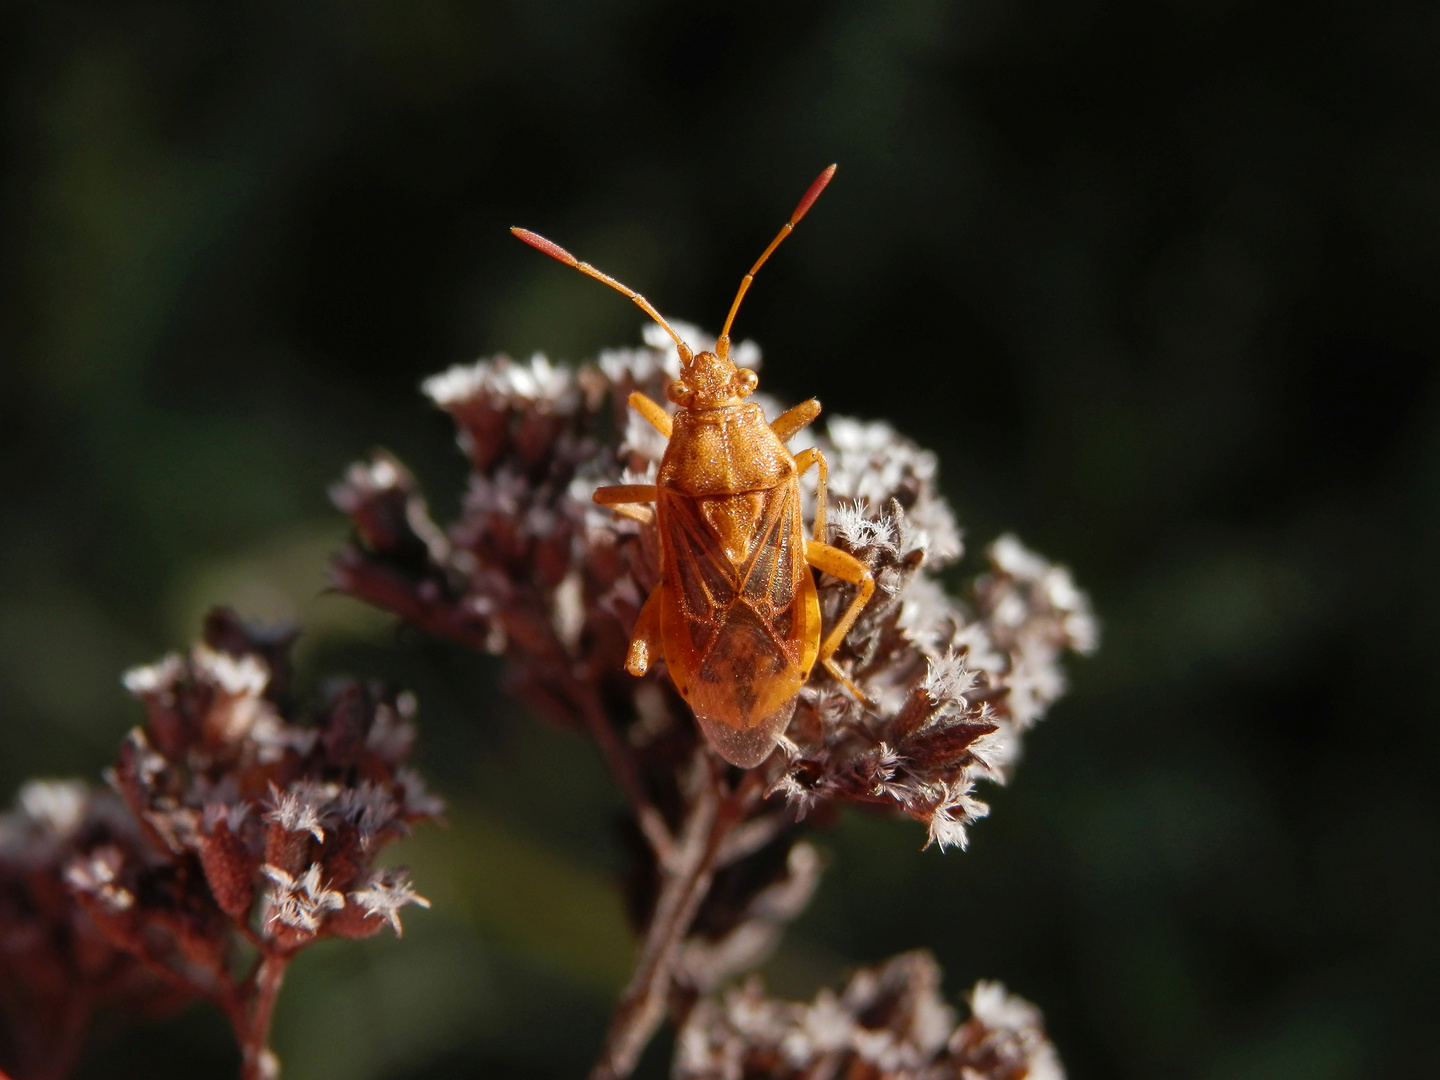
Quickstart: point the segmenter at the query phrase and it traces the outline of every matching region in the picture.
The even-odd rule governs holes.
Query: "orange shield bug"
[[[808,210],[835,173],[833,164],[814,181],[790,218],[742,280],[713,351],[694,352],[644,297],[538,235],[516,227],[512,232],[526,243],[625,294],[670,335],[679,350],[682,374],[666,391],[677,410],[673,417],[650,398],[635,392],[628,403],[669,440],[654,485],[617,485],[597,489],[593,500],[633,519],[657,524],[662,578],[639,612],[625,667],[639,677],[662,655],[677,689],[691,707],[709,744],[728,762],[748,769],[768,757],[793,716],[798,692],[818,662],[863,703],[865,698],[832,657],[876,588],[870,571],[852,555],[825,543],[827,464],[821,451],[809,448],[792,457],[784,443],[818,416],[822,406],[812,398],[767,424],[759,406],[743,400],[756,389],[757,376],[729,360],[730,328],[755,274]],[[858,587],[852,602],[824,638],[812,567]],[[813,539],[804,538],[798,477],[814,465],[818,471]]]

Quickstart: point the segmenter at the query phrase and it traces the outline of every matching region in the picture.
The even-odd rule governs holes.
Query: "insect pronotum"
[[[757,388],[757,376],[729,360],[730,328],[757,271],[802,218],[836,172],[833,164],[814,181],[789,219],[742,280],[713,351],[694,352],[644,297],[537,234],[516,227],[512,232],[526,243],[625,294],[673,338],[681,359],[681,376],[666,388],[677,409],[673,416],[644,394],[632,393],[628,403],[669,440],[654,485],[612,485],[596,490],[593,500],[635,520],[656,523],[660,541],[660,580],[639,613],[626,660],[626,670],[639,677],[662,656],[677,689],[691,707],[708,742],[727,761],[742,768],[758,765],[769,755],[793,716],[798,692],[818,663],[863,703],[866,699],[832,657],[876,588],[870,571],[853,556],[824,542],[828,466],[821,451],[811,448],[792,456],[784,443],[818,416],[821,403],[812,398],[767,423],[758,405],[743,400]],[[823,637],[813,567],[858,587],[849,607]],[[813,540],[804,536],[798,478],[812,466],[818,469]]]

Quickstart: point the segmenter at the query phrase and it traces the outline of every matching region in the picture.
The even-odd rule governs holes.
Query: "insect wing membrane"
[[[797,698],[792,696],[782,707],[752,728],[739,729],[709,718],[697,711],[697,720],[707,740],[717,753],[729,763],[744,768],[752,768],[762,763],[772,752],[778,739],[788,726],[796,708]]]
[[[711,743],[728,761],[749,767],[764,759],[789,721],[811,652],[805,640],[811,621],[807,616],[806,567],[804,562],[798,484],[792,478],[767,490],[705,497],[683,495],[661,488],[659,514],[667,604],[661,619],[666,660],[678,688],[689,703]]]

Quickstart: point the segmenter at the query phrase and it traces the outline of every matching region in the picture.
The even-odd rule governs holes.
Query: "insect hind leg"
[[[813,465],[818,467],[815,517],[814,522],[814,541],[823,544],[826,539],[826,512],[828,496],[828,463],[820,449],[811,447],[801,451],[794,459],[799,474],[803,474]]]
[[[857,700],[868,708],[875,709],[875,704],[849,677],[832,657],[826,657],[820,661],[828,673],[838,682]]]
[[[873,703],[838,666],[832,657],[875,591],[874,578],[868,569],[852,555],[830,545],[815,541],[807,541],[805,545],[806,562],[814,568],[857,586],[857,593],[849,606],[821,644],[817,656],[828,672],[859,700],[868,707],[873,707]]]
[[[629,673],[636,676],[644,675],[649,668],[662,654],[661,614],[663,606],[663,584],[657,584],[642,607],[635,624],[625,666]]]

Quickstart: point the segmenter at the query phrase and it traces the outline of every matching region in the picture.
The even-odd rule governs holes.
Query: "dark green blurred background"
[[[924,944],[938,952],[953,996],[981,976],[999,978],[1043,1007],[1074,1079],[1433,1077],[1440,960],[1436,703],[1440,354],[1440,8],[1426,3],[1241,4],[1232,0],[714,3],[392,0],[200,3],[11,0],[0,12],[4,99],[0,388],[0,778],[7,793],[29,774],[97,774],[139,711],[119,690],[119,671],[188,642],[207,603],[305,620],[307,677],[342,668],[405,680],[421,694],[423,768],[455,805],[452,829],[418,836],[402,854],[436,908],[409,916],[405,941],[317,947],[295,966],[277,1029],[287,1080],[580,1075],[630,960],[611,879],[619,864],[614,791],[584,741],[537,726],[494,692],[492,663],[420,640],[346,600],[319,597],[325,556],[345,534],[323,491],[349,460],[383,444],[414,466],[447,517],[464,479],[449,423],[416,393],[422,375],[497,350],[574,359],[639,339],[634,307],[508,237],[517,222],[546,233],[649,295],[666,314],[716,326],[741,274],[822,165],[839,160],[838,179],[753,290],[737,329],[766,349],[765,389],[894,424],[941,453],[943,481],[976,548],[1006,528],[1075,569],[1107,629],[1100,656],[1074,667],[1074,691],[1032,737],[1026,761],[965,853],[920,852],[920,826],[855,817],[820,838],[832,863],[820,895],[768,972],[778,991],[807,995],[851,965]],[[104,1044],[86,1077],[223,1077],[234,1060],[219,1019],[198,1011]]]

